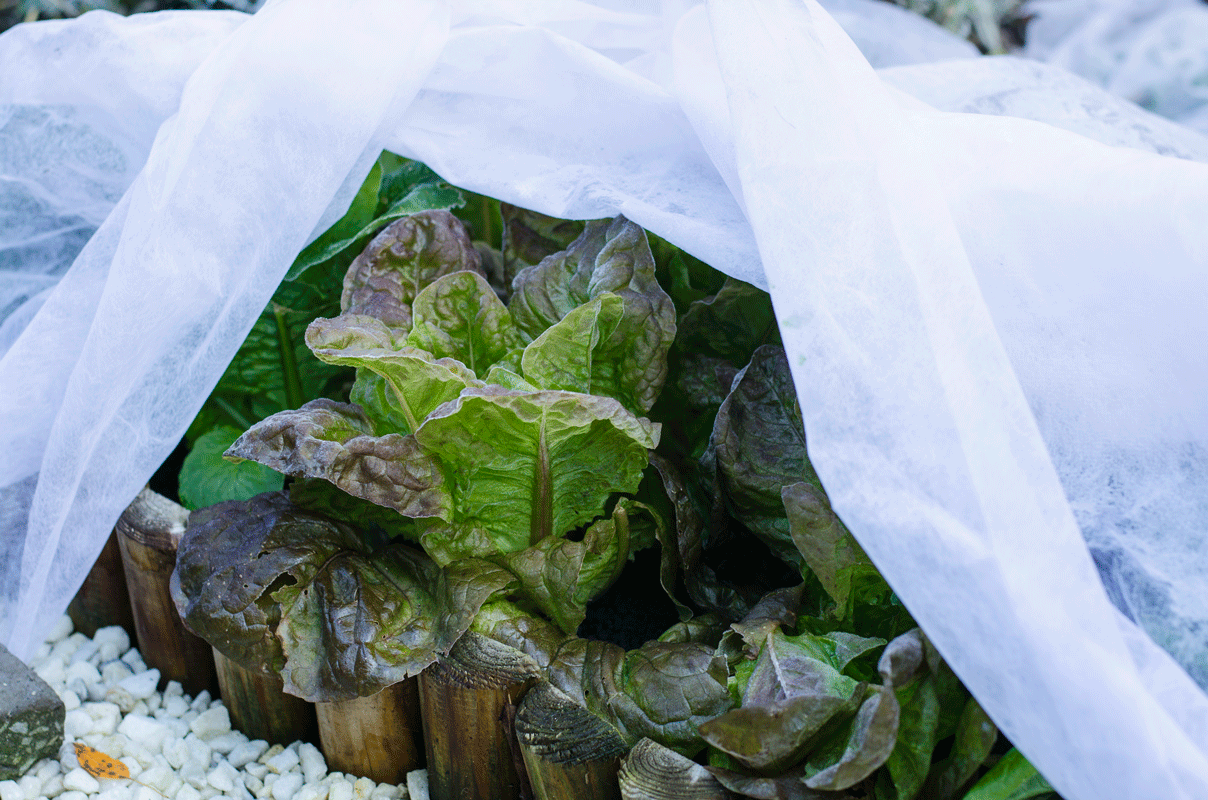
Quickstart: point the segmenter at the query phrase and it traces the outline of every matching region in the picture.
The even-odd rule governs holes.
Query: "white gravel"
[[[92,639],[74,631],[69,617],[64,616],[29,664],[59,695],[66,706],[65,741],[56,759],[40,760],[18,781],[0,781],[0,800],[155,800],[161,796],[178,800],[209,800],[213,798],[255,800],[428,800],[426,769],[409,773],[405,785],[375,784],[371,779],[329,771],[321,751],[310,743],[295,742],[286,747],[248,738],[232,728],[228,710],[205,690],[196,697],[185,695],[179,682],[169,682],[163,694],[155,690],[161,673],[147,667],[137,649],[131,649],[129,635],[119,626],[100,629]],[[78,740],[123,762],[140,784],[124,779],[98,781],[78,766],[72,744]]]

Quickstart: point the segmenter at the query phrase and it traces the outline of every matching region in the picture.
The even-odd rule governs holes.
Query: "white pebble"
[[[372,792],[370,796],[370,800],[399,800],[402,795],[402,791],[398,786],[383,783],[378,785]]]
[[[307,782],[300,791],[297,796],[297,800],[325,800],[328,796],[328,786],[320,782],[316,784]]]
[[[71,656],[84,642],[88,641],[88,637],[81,633],[77,632],[58,642],[53,646],[51,652],[48,656],[49,659],[60,659],[64,661],[68,660]]]
[[[259,796],[259,794],[263,789],[264,784],[260,779],[254,775],[249,774],[245,772],[244,774],[243,781],[245,788],[255,795]]]
[[[95,640],[89,640],[86,642],[82,643],[80,647],[72,653],[69,659],[69,663],[88,661],[95,664],[99,659],[99,647]]]
[[[291,749],[285,749],[265,762],[270,771],[279,774],[285,774],[297,768],[301,762],[298,753]]]
[[[60,773],[60,766],[58,762],[52,759],[46,758],[37,763],[32,773],[38,777],[40,781],[46,781],[51,777]]]
[[[74,680],[81,680],[87,687],[101,683],[101,673],[91,663],[85,662],[78,662],[71,665],[66,669],[64,681],[69,685]]]
[[[145,701],[149,711],[154,712],[158,711],[162,705],[162,695],[159,693],[154,691]]]
[[[49,798],[53,798],[62,794],[64,790],[63,783],[63,775],[55,774],[47,779],[43,785],[42,790],[43,796]]]
[[[270,748],[257,759],[259,763],[264,764],[285,750],[284,746],[280,744],[273,744]]]
[[[136,674],[145,671],[146,668],[141,654],[138,648],[132,647],[120,656],[120,659],[130,665]],[[141,668],[135,668],[141,665]]]
[[[207,783],[222,792],[227,793],[234,790],[236,781],[238,780],[238,772],[234,767],[224,760],[220,760],[217,766],[207,774]]]
[[[164,742],[171,734],[171,730],[164,724],[150,717],[133,714],[127,714],[118,726],[117,731],[125,735],[133,742],[153,752],[160,751]]]
[[[102,682],[108,687],[112,687],[134,674],[130,667],[119,660],[110,660],[101,667],[100,672]]]
[[[75,768],[66,774],[63,779],[64,789],[80,791],[90,794],[99,791],[100,785],[98,781],[81,768]]]
[[[197,789],[187,784],[186,784],[176,793],[175,800],[200,800],[201,796]]]
[[[227,760],[236,768],[241,768],[250,763],[257,760],[268,748],[268,743],[263,740],[251,740],[242,742],[234,747],[227,756]]]
[[[335,778],[331,783],[329,787],[328,800],[351,800],[353,793],[353,788],[352,784],[342,778]]]
[[[202,740],[206,740],[218,735],[232,731],[231,727],[229,713],[225,707],[217,706],[201,713],[190,723],[190,730]]]
[[[116,731],[121,718],[121,709],[117,705],[108,702],[85,703],[81,707],[93,720],[92,732],[107,735]]]
[[[327,775],[327,765],[323,755],[312,743],[301,743],[298,748],[298,753],[305,782],[309,784],[320,781]]]
[[[163,742],[161,751],[168,764],[174,769],[180,769],[189,759],[189,749],[183,739],[175,737],[169,737]]]
[[[235,747],[247,741],[246,736],[240,732],[232,730],[212,737],[207,740],[211,748],[216,752],[226,755],[232,752]]]
[[[57,658],[52,658],[45,661],[36,667],[34,671],[43,681],[52,686],[65,683],[67,682],[66,672],[63,661]]]
[[[130,648],[131,643],[128,634],[122,626],[114,625],[101,628],[97,630],[93,638],[100,650],[102,661],[109,661],[118,658]]]
[[[408,793],[411,800],[429,800],[429,782],[427,769],[421,769],[408,772],[406,781]]]
[[[183,739],[189,751],[189,761],[198,765],[205,770],[208,771],[212,760],[213,754],[211,749],[207,743],[199,738],[194,733],[190,733]]]
[[[168,796],[173,783],[177,782],[177,777],[171,769],[161,766],[154,766],[136,775],[139,781],[164,795]]]
[[[272,795],[275,800],[291,800],[301,788],[303,784],[303,779],[301,775],[297,773],[282,775],[272,786]]]
[[[21,786],[15,781],[10,780],[0,781],[0,800],[26,800],[27,797]]]
[[[145,700],[154,694],[160,678],[160,671],[156,669],[152,669],[139,673],[130,675],[119,680],[113,685],[106,679],[106,683],[111,687],[107,690],[106,698],[120,707],[124,713],[129,713],[138,701]],[[122,665],[124,669],[128,669],[121,661],[113,663]]]
[[[196,761],[189,759],[178,771],[178,777],[199,791],[203,791],[208,786],[207,777],[207,768]]]
[[[76,678],[78,679],[66,681],[66,688],[76,694],[78,698],[84,699],[88,694],[88,690],[87,686],[83,680]]]
[[[268,767],[263,764],[258,762],[246,764],[244,768],[243,768],[245,772],[258,778],[259,779],[264,779],[269,773]]]
[[[76,790],[69,791],[65,791],[57,796],[57,800],[88,800],[87,795],[83,792]]]
[[[199,713],[209,708],[212,700],[209,690],[202,690],[194,699],[190,706],[191,710],[196,711]]]
[[[49,643],[56,643],[72,634],[74,627],[70,617],[66,613],[59,618],[51,629],[47,641]]]
[[[66,736],[75,739],[85,736],[91,732],[94,724],[94,721],[87,711],[82,708],[78,708],[67,712],[65,717],[64,726],[64,732]]]
[[[189,711],[189,703],[183,697],[177,696],[167,696],[165,693],[165,698],[163,706],[167,714],[173,717],[179,718]]]
[[[376,786],[375,782],[366,777],[359,777],[355,782],[353,786],[353,794],[354,800],[367,800],[371,795]]]
[[[178,681],[172,679],[166,686],[163,693],[165,699],[173,697],[182,697],[184,693],[182,684]]]
[[[70,711],[79,708],[81,704],[78,694],[70,689],[65,689],[60,694],[60,698],[64,704],[65,710]]]

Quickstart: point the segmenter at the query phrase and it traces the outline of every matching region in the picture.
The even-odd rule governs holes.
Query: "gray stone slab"
[[[31,766],[41,759],[56,756],[64,740],[65,707],[57,694],[31,669],[0,645],[0,780],[16,780],[25,774]]]

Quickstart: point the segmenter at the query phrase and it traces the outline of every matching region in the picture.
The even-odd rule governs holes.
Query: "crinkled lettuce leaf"
[[[320,399],[306,404],[296,411],[281,412],[251,427],[225,452],[228,458],[256,461],[289,476],[324,479],[352,495],[396,510],[410,517],[450,517],[451,497],[440,464],[420,447],[414,436],[393,433],[378,437],[370,420],[358,406]]]
[[[510,287],[516,274],[525,268],[540,263],[544,258],[567,248],[583,232],[585,222],[559,219],[506,203],[501,203],[500,208],[503,223],[502,242],[503,277],[505,285]]]
[[[456,359],[477,377],[485,376],[489,368],[512,350],[523,345],[524,341],[506,306],[501,302],[482,275],[471,271],[460,271],[443,276],[430,284],[417,295],[412,306],[412,326],[406,343],[440,358]]]
[[[827,593],[840,608],[846,608],[853,597],[862,594],[857,590],[871,584],[881,585],[884,581],[863,550],[832,509],[824,491],[816,485],[804,481],[783,486],[781,496],[792,540],[808,567],[818,579]]]
[[[727,688],[728,670],[724,659],[714,653],[712,647],[694,642],[649,642],[629,652],[608,642],[571,638],[566,640],[547,669],[549,682],[590,711],[611,724],[630,745],[645,736],[689,757],[705,745],[698,732],[699,726],[729,709],[733,703]]]
[[[434,411],[414,434],[424,453],[439,459],[449,480],[452,508],[445,525],[435,524],[422,535],[423,548],[442,564],[465,557],[479,557],[521,551],[552,536],[560,537],[602,515],[610,493],[635,491],[647,460],[647,450],[657,444],[659,426],[637,417],[609,398],[555,391],[522,392],[490,386],[464,389],[457,398]]]
[[[821,489],[820,482],[807,457],[805,432],[787,359],[782,348],[765,344],[756,350],[751,361],[737,376],[730,393],[718,411],[710,444],[720,480],[732,514],[788,563],[801,564],[802,557],[792,539],[781,496],[783,486],[805,481]]]
[[[411,304],[422,289],[443,275],[462,270],[482,273],[479,256],[460,221],[447,211],[434,210],[416,213],[393,222],[373,238],[365,249],[352,263],[345,275],[341,300],[341,312],[376,317],[388,326],[409,329],[411,322]]]
[[[615,371],[607,382],[609,392],[638,415],[648,412],[661,390],[667,374],[667,354],[677,331],[674,304],[655,279],[655,265],[644,230],[620,216],[612,220],[589,222],[580,237],[567,248],[518,273],[514,281],[508,306],[519,328],[532,338],[537,338],[577,308],[609,292],[620,297],[624,309],[618,322],[594,349],[594,360],[610,363]]]
[[[473,373],[456,358],[438,357],[427,351],[398,342],[391,329],[371,316],[346,314],[336,318],[316,320],[307,330],[307,343],[318,357],[328,363],[357,367],[358,373],[352,392],[353,401],[360,401],[363,410],[379,433],[413,433],[435,408],[455,398],[466,386],[482,386]]]
[[[171,583],[174,600],[187,626],[246,668],[281,673],[286,691],[312,701],[336,701],[371,695],[423,669],[451,646],[468,628],[479,607],[489,599],[514,587],[512,575],[486,562],[466,562],[444,571],[421,552],[401,544],[370,550],[363,535],[354,528],[298,509],[283,493],[269,493],[245,502],[225,502],[195,513],[181,543]]]

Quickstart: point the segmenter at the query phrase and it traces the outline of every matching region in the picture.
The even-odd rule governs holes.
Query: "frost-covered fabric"
[[[1057,65],[1097,83],[1155,113],[1208,134],[1208,6],[1199,0],[1031,0],[1024,9],[1035,18],[1029,23],[1025,56]]]
[[[0,142],[0,241],[0,296],[13,311],[0,325],[0,508],[0,637],[27,657],[72,597],[117,516],[178,440],[300,248],[341,215],[381,147],[424,160],[451,182],[556,216],[593,219],[621,213],[729,273],[771,290],[793,370],[815,466],[840,514],[949,662],[1004,731],[1068,799],[1208,797],[1208,699],[1188,676],[1205,679],[1204,496],[1208,359],[1208,170],[1204,138],[1131,109],[1052,68],[1006,59],[917,64],[917,50],[876,55],[883,78],[824,9],[811,0],[737,0],[589,3],[572,0],[276,0],[252,17],[196,11],[122,19],[107,13],[18,27],[0,37]],[[91,227],[97,229],[66,272],[72,251]],[[887,42],[850,26],[858,42]]]

